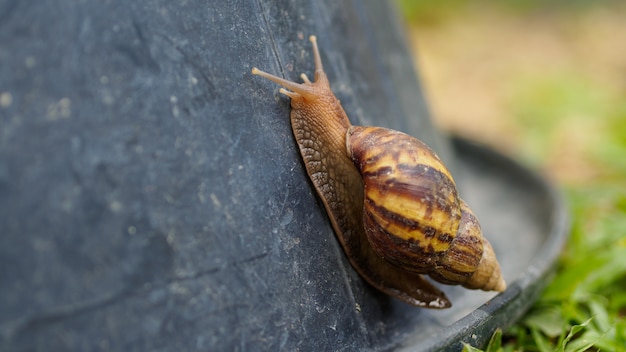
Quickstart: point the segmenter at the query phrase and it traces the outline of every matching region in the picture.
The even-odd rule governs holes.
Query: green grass
[[[626,157],[626,105],[615,104],[604,116],[607,122],[590,145],[589,150],[595,165],[603,170],[597,178],[583,185],[568,187],[565,191],[573,220],[573,226],[570,238],[558,264],[557,274],[531,309],[522,320],[502,335],[495,335],[487,351],[626,351],[626,169],[624,165]]]
[[[539,299],[521,321],[501,335],[495,335],[486,351],[622,351],[626,350],[626,263],[626,191],[623,184],[609,182],[568,190],[567,194],[574,221],[571,237],[559,263],[557,274]],[[468,347],[467,351],[479,351]]]
[[[561,154],[576,159],[570,172],[581,172],[587,176],[580,180],[561,185],[569,206],[573,223],[571,235],[557,265],[556,274],[539,299],[520,321],[504,331],[496,331],[485,350],[465,345],[465,351],[626,351],[626,104],[623,88],[605,87],[591,75],[566,67],[562,72],[545,75],[512,77],[512,86],[507,106],[521,131],[519,158],[532,165],[551,165]],[[409,21],[427,21],[427,26],[434,25],[428,20],[445,21],[451,11],[462,11],[468,3],[450,0],[437,2],[412,1],[397,1]],[[520,2],[510,0],[512,11],[525,11],[539,2],[529,2],[520,10],[512,6]],[[550,1],[552,7],[558,6],[559,1]]]
[[[564,190],[571,212],[573,223],[571,235],[558,264],[557,274],[531,309],[517,324],[505,331],[496,333],[485,351],[626,351],[626,129],[626,109],[617,105],[613,111],[607,111],[605,127],[598,131],[589,150],[594,166],[602,169],[599,177],[582,185],[570,186]],[[542,138],[535,136],[530,139],[547,143],[544,139],[549,139],[550,127],[538,133],[546,135]],[[481,351],[467,345],[466,351]]]
[[[560,12],[567,11],[573,13],[584,11],[595,6],[609,6],[620,3],[620,0],[496,0],[474,0],[470,1],[466,0],[442,0],[438,1],[426,0],[395,0],[403,15],[410,22],[419,21],[423,23],[436,23],[447,18],[453,12],[463,11],[469,8],[477,6],[496,8],[507,11],[514,11],[518,13],[541,12]]]

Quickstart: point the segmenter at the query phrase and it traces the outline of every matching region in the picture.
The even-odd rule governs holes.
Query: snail
[[[291,99],[291,121],[292,129],[308,174],[327,212],[337,237],[354,269],[373,287],[408,304],[431,308],[446,308],[452,305],[441,290],[424,278],[424,274],[441,283],[488,291],[504,291],[506,287],[492,246],[483,236],[477,219],[465,202],[459,198],[454,180],[438,156],[423,142],[404,133],[380,127],[353,126],[332,90],[323,68],[315,35],[310,37],[315,64],[314,82],[302,73],[303,83],[295,83],[252,67],[252,73],[270,80],[282,86],[279,92]]]

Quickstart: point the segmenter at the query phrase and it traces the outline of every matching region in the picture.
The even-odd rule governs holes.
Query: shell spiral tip
[[[464,286],[475,289],[481,289],[485,291],[494,291],[503,292],[506,288],[506,284],[502,276],[501,270],[492,247],[490,243],[485,239],[483,243],[484,247],[483,256],[477,269]]]

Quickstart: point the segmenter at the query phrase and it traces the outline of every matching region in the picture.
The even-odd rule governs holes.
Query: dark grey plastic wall
[[[106,1],[0,1],[0,204],[0,349],[7,350],[295,350],[330,350],[374,348],[389,342],[385,334],[393,334],[394,301],[375,292],[353,272],[336,241],[325,214],[306,177],[288,124],[289,100],[279,96],[276,86],[249,73],[252,65],[297,81],[300,72],[313,72],[309,34],[317,34],[331,84],[355,123],[382,125],[418,134],[445,154],[446,142],[432,129],[402,38],[400,24],[385,2],[367,1]],[[400,305],[402,310],[419,310]]]

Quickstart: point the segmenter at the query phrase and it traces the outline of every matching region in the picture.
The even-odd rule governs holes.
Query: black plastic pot
[[[0,5],[0,349],[15,351],[48,350],[78,351],[305,350],[460,350],[462,341],[481,346],[496,328],[512,324],[536,298],[566,236],[566,213],[554,191],[539,178],[507,158],[474,144],[445,137],[432,126],[397,17],[386,2],[371,0],[345,2],[325,1],[110,1],[83,2],[59,1],[6,1]],[[410,307],[371,288],[353,271],[336,240],[327,217],[308,180],[289,127],[289,101],[278,94],[276,85],[249,74],[252,65],[295,80],[301,72],[313,73],[309,34],[316,34],[333,88],[354,124],[386,126],[413,134],[431,145],[452,169],[463,196],[476,212],[501,261],[510,288],[500,296],[444,286],[454,305],[450,310],[434,311]]]

